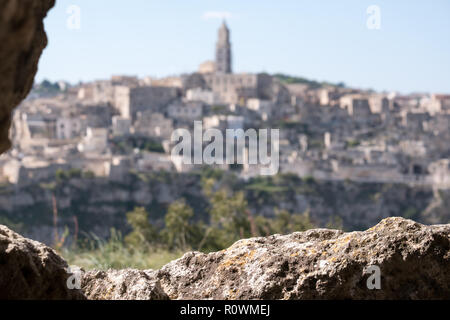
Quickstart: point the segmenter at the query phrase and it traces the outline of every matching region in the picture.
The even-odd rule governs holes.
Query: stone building
[[[361,95],[346,95],[341,97],[339,101],[340,101],[340,107],[347,110],[349,115],[355,118],[366,118],[372,113],[370,108],[369,101],[367,98]]]
[[[229,129],[235,130],[244,128],[244,117],[240,116],[228,115],[215,115],[203,118],[203,126],[205,130],[209,129],[214,128],[224,131],[224,130]]]
[[[203,103],[199,102],[176,102],[168,106],[167,111],[168,116],[173,119],[183,121],[188,121],[201,120],[203,113]]]
[[[55,178],[55,174],[58,169],[64,170],[68,170],[68,164],[62,160],[54,162],[51,162],[33,157],[28,156],[22,159],[23,160],[12,159],[5,164],[2,169],[2,173],[9,183],[23,185],[30,184]]]
[[[182,88],[188,100],[193,101],[202,101],[208,104],[239,104],[244,106],[247,100],[253,98],[271,100],[276,101],[284,93],[289,95],[288,89],[274,81],[273,77],[264,73],[258,74],[240,73],[235,75],[232,71],[232,56],[230,38],[230,32],[224,21],[218,32],[218,38],[216,46],[216,62],[208,61],[200,65],[198,72],[191,74],[182,76],[183,84]],[[283,101],[288,100],[284,96]]]
[[[89,105],[77,106],[79,113],[78,117],[82,120],[86,127],[95,127],[93,128],[102,127],[109,127],[111,124],[112,117],[115,112],[114,108],[109,105],[102,105],[96,104],[94,105]]]
[[[104,128],[87,128],[87,132],[85,137],[83,139],[78,145],[78,151],[83,152],[102,153],[106,151],[108,144],[108,130]]]
[[[450,187],[450,160],[448,159],[441,159],[435,162],[434,162],[429,165],[428,169],[432,178],[433,184],[438,187],[442,187],[446,188]]]
[[[207,74],[203,75],[207,88],[211,89],[218,97],[220,103],[229,104],[240,104],[244,105],[248,99],[255,98],[270,99],[272,96],[272,76],[265,74],[249,74],[245,73],[237,74],[213,73],[215,74]]]
[[[139,85],[139,81],[138,77],[134,76],[117,75],[113,75],[111,78],[111,81],[112,85],[117,86],[122,86],[135,87]]]
[[[430,117],[429,113],[421,113],[423,112],[417,113],[409,112],[405,110],[401,112],[402,122],[401,122],[403,126],[411,130],[413,130],[417,132],[422,132],[424,128],[424,123],[428,121]]]
[[[216,73],[223,73],[228,74],[232,73],[232,58],[230,38],[230,32],[225,22],[224,21],[218,33],[218,40],[216,46],[216,58],[215,69]]]
[[[132,121],[128,118],[124,118],[119,116],[114,116],[112,119],[112,130],[114,135],[117,136],[122,136],[130,134],[131,122]]]
[[[114,94],[115,86],[112,81],[105,81],[95,81],[91,83],[83,85],[78,89],[77,99],[85,101],[90,103],[97,104],[114,104]]]
[[[388,113],[390,109],[390,105],[389,100],[386,96],[379,94],[373,94],[369,96],[369,103],[370,109],[372,113]]]
[[[183,86],[183,80],[181,77],[175,76],[168,76],[170,77],[159,78],[159,79],[148,77],[147,77],[142,80],[142,85],[145,86],[163,87],[167,87],[182,88]]]
[[[429,110],[431,114],[440,113],[444,113],[449,114],[450,112],[450,95],[437,94],[433,94],[429,103]]]
[[[339,103],[339,99],[341,95],[341,94],[337,88],[333,86],[328,86],[318,90],[318,96],[319,104],[323,106],[325,106],[334,105]]]
[[[203,102],[210,105],[213,105],[219,102],[219,99],[217,95],[211,90],[204,89],[200,88],[196,88],[194,89],[189,89],[186,93],[186,100],[189,101],[196,101]]]
[[[80,137],[82,133],[84,128],[84,124],[81,118],[77,117],[61,117],[56,120],[56,138],[62,140],[66,140],[75,138]]]
[[[155,171],[170,171],[174,168],[170,155],[165,154],[152,152],[146,152],[142,154],[142,156],[137,162],[137,169],[142,172]]]
[[[123,181],[126,176],[128,175],[130,170],[134,168],[134,159],[130,156],[115,156],[110,159],[112,160],[105,165],[106,169],[106,173],[107,173],[110,180],[115,181]]]
[[[270,118],[272,113],[272,108],[273,110],[274,106],[272,102],[273,101],[260,99],[253,98],[247,100],[247,108],[254,111],[258,113],[264,121],[266,121]]]
[[[170,139],[171,136],[174,129],[173,126],[173,120],[167,118],[161,113],[153,113],[149,111],[146,111],[137,113],[137,119],[134,125],[134,129],[135,133],[140,135],[165,139]]]
[[[206,61],[201,64],[200,65],[198,69],[198,73],[202,74],[213,73],[214,73],[216,69],[216,65],[214,61]]]
[[[210,104],[238,104],[245,105],[246,101],[251,98],[271,99],[273,96],[273,80],[271,76],[267,74],[249,74],[247,73],[233,74],[232,69],[232,56],[230,38],[230,31],[224,22],[219,30],[216,48],[216,59],[215,63],[209,62],[203,63],[199,68],[199,72],[189,75],[184,78],[183,90],[189,92],[190,100],[195,100],[193,96],[202,101],[208,100]],[[212,69],[212,65],[215,65],[215,69]]]
[[[124,86],[117,86],[115,92],[115,106],[123,118],[130,118],[134,121],[138,112],[149,110],[156,112],[160,111],[172,101],[178,97],[178,92],[177,88],[169,87],[150,86],[136,87],[133,88]]]

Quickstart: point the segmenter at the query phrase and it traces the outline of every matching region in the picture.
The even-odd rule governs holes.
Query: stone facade
[[[220,103],[227,104],[234,104],[239,103],[244,105],[248,99],[255,98],[271,98],[271,93],[272,77],[264,74],[249,74],[245,73],[239,74],[220,74],[216,73],[214,74],[205,74],[204,79],[208,88],[209,88],[219,97]]]
[[[215,73],[223,73],[228,74],[232,73],[232,56],[230,38],[230,32],[225,22],[224,21],[218,33],[218,40],[216,46],[216,52]]]
[[[178,97],[178,89],[171,87],[145,86],[141,87],[134,87],[134,88],[122,86],[117,86],[115,93],[115,106],[123,118],[130,118],[134,121],[138,112],[149,110],[153,112],[157,112],[159,111],[173,100]]]
[[[168,106],[167,111],[168,116],[174,119],[184,121],[188,121],[201,120],[203,113],[203,103],[199,102],[191,102],[183,103],[177,102]]]
[[[174,129],[173,124],[173,120],[165,117],[162,113],[153,113],[149,111],[143,112],[138,112],[137,119],[134,125],[135,133],[141,135],[166,139],[170,139],[172,133]]]

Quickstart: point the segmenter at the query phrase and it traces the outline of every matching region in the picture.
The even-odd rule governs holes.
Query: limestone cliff
[[[286,176],[277,176],[271,192],[257,192],[252,189],[252,181],[239,181],[231,175],[224,176],[224,184],[218,184],[236,192],[244,191],[250,211],[256,216],[275,217],[275,208],[282,208],[293,213],[301,213],[308,210],[312,221],[318,227],[326,227],[333,215],[342,218],[343,228],[349,231],[364,230],[374,225],[384,218],[394,215],[412,219],[424,224],[449,223],[450,213],[447,209],[450,202],[450,190],[435,192],[430,188],[401,185],[370,184],[318,181],[307,184],[302,179]],[[58,208],[58,228],[62,234],[67,226],[70,232],[66,243],[70,243],[75,232],[73,217],[77,217],[80,230],[86,233],[92,233],[103,239],[108,239],[112,227],[127,235],[129,231],[125,213],[137,206],[143,206],[151,213],[152,225],[163,226],[168,205],[183,197],[194,210],[196,219],[207,222],[209,200],[202,191],[201,179],[195,174],[181,174],[160,172],[145,175],[145,181],[132,175],[118,183],[104,178],[72,179],[57,182],[55,192]],[[5,219],[4,224],[16,227],[16,231],[29,238],[49,244],[53,243],[52,192],[43,184],[38,183],[27,186],[0,186],[0,211]],[[289,190],[274,191],[284,183],[289,184]],[[23,224],[22,230],[14,225]],[[228,184],[228,180],[237,182]]]

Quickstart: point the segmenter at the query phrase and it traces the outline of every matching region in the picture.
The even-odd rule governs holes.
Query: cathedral
[[[232,62],[232,48],[230,36],[230,30],[224,20],[218,31],[218,38],[216,44],[215,61],[208,61],[200,65],[198,73],[193,74],[189,79],[187,84],[188,88],[200,88],[204,90],[211,90],[218,98],[218,103],[234,103],[245,104],[248,99],[252,98],[267,99],[271,99],[272,93],[272,86],[273,80],[271,76],[266,74],[233,73]]]

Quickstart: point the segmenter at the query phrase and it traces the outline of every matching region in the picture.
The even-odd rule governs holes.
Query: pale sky
[[[50,12],[45,23],[50,42],[40,61],[37,82],[45,79],[75,82],[109,78],[113,74],[121,74],[158,77],[196,71],[200,62],[213,59],[218,28],[224,16],[230,28],[235,72],[280,72],[320,81],[343,82],[350,86],[402,92],[435,92],[450,93],[450,0],[444,0],[371,0],[320,0],[316,1],[288,0],[121,0],[57,0],[57,4]],[[380,10],[380,29],[371,30],[367,26],[367,7],[377,5]],[[77,24],[76,14],[67,12],[73,4],[80,9],[79,29],[70,29]]]

